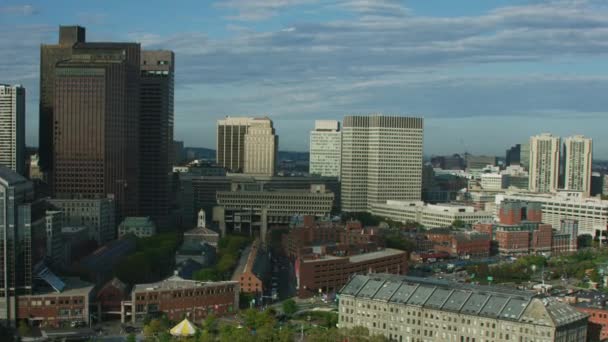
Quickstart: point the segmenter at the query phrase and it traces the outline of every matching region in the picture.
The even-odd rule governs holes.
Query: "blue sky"
[[[341,119],[344,115],[378,113],[421,116],[425,118],[425,154],[466,152],[502,155],[507,147],[526,140],[531,135],[547,131],[559,135],[584,134],[595,139],[595,157],[608,159],[608,2],[597,0],[410,0],[282,0],[74,1],[60,0],[27,2],[4,0],[0,3],[0,83],[19,83],[28,87],[27,120],[28,144],[37,145],[39,44],[56,42],[58,25],[86,25],[88,40],[138,41],[147,49],[174,49],[176,57],[175,135],[189,146],[215,147],[215,120],[228,115],[267,115],[275,120],[282,150],[308,150],[308,134],[316,119]]]

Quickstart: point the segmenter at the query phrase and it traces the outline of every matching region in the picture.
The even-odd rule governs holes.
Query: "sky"
[[[185,141],[186,146],[215,147],[215,121],[226,116],[268,116],[274,120],[282,150],[308,151],[308,136],[315,119],[342,119],[345,115],[381,113],[387,115],[420,116],[424,118],[424,151],[426,155],[462,152],[502,155],[508,147],[525,141],[532,135],[547,131],[563,137],[574,134],[583,134],[594,139],[595,158],[608,158],[608,1],[602,0],[265,0],[157,0],[135,1],[115,0],[93,1],[43,0],[27,2],[0,0],[0,83],[23,84],[27,91],[27,143],[36,146],[38,141],[39,48],[42,43],[52,44],[58,40],[58,25],[81,25],[87,27],[87,41],[139,41],[145,49],[170,49],[176,53],[175,106],[175,138]]]

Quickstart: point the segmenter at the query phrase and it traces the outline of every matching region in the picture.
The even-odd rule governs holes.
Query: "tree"
[[[26,336],[30,334],[31,332],[31,330],[29,326],[26,321],[22,320],[20,320],[18,326],[18,331],[20,336]]]
[[[282,303],[282,307],[283,311],[286,315],[291,316],[297,312],[298,310],[298,306],[294,300],[292,299],[288,299]]]
[[[136,342],[136,338],[134,334],[133,335],[132,333],[128,335],[126,339],[126,342]]]
[[[218,329],[218,320],[216,316],[212,314],[210,314],[204,320],[202,325],[205,330],[210,332],[214,334],[217,333]]]
[[[463,228],[467,225],[466,224],[464,221],[457,219],[452,222],[452,227],[458,229]]]

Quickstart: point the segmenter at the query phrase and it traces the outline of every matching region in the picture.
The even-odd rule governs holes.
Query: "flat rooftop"
[[[42,288],[35,290],[31,296],[56,296],[60,297],[81,296],[85,296],[91,293],[95,285],[91,283],[86,282],[75,277],[62,277],[61,279],[65,285],[65,287],[62,292],[58,292],[52,288]]]
[[[168,290],[185,289],[207,287],[212,287],[231,284],[237,284],[237,282],[233,281],[204,282],[184,279],[178,276],[173,276],[159,282],[144,284],[138,284],[134,286],[132,292],[143,292],[147,291]]]

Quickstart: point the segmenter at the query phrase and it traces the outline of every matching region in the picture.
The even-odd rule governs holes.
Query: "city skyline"
[[[190,146],[214,147],[215,121],[226,116],[270,116],[281,137],[281,150],[306,151],[310,132],[316,119],[341,119],[346,115],[382,113],[389,115],[419,116],[425,119],[425,155],[465,152],[502,155],[505,149],[544,131],[563,137],[582,133],[595,141],[594,154],[597,159],[608,159],[608,144],[601,140],[607,99],[602,95],[608,88],[608,76],[601,67],[606,51],[604,44],[608,23],[607,8],[598,1],[538,1],[492,2],[473,1],[457,5],[443,0],[440,7],[418,1],[339,1],[330,4],[311,0],[276,2],[234,0],[201,4],[185,1],[178,6],[154,1],[147,7],[109,2],[104,10],[93,4],[70,5],[70,1],[59,1],[55,4],[10,2],[0,7],[3,32],[0,47],[8,53],[0,69],[5,84],[23,84],[27,91],[27,144],[37,146],[39,89],[38,85],[39,45],[57,42],[57,27],[61,24],[79,24],[88,27],[92,41],[140,41],[144,49],[170,49],[176,52],[175,137]],[[176,19],[160,20],[170,5]],[[127,17],[135,11],[140,14],[136,22]]]

